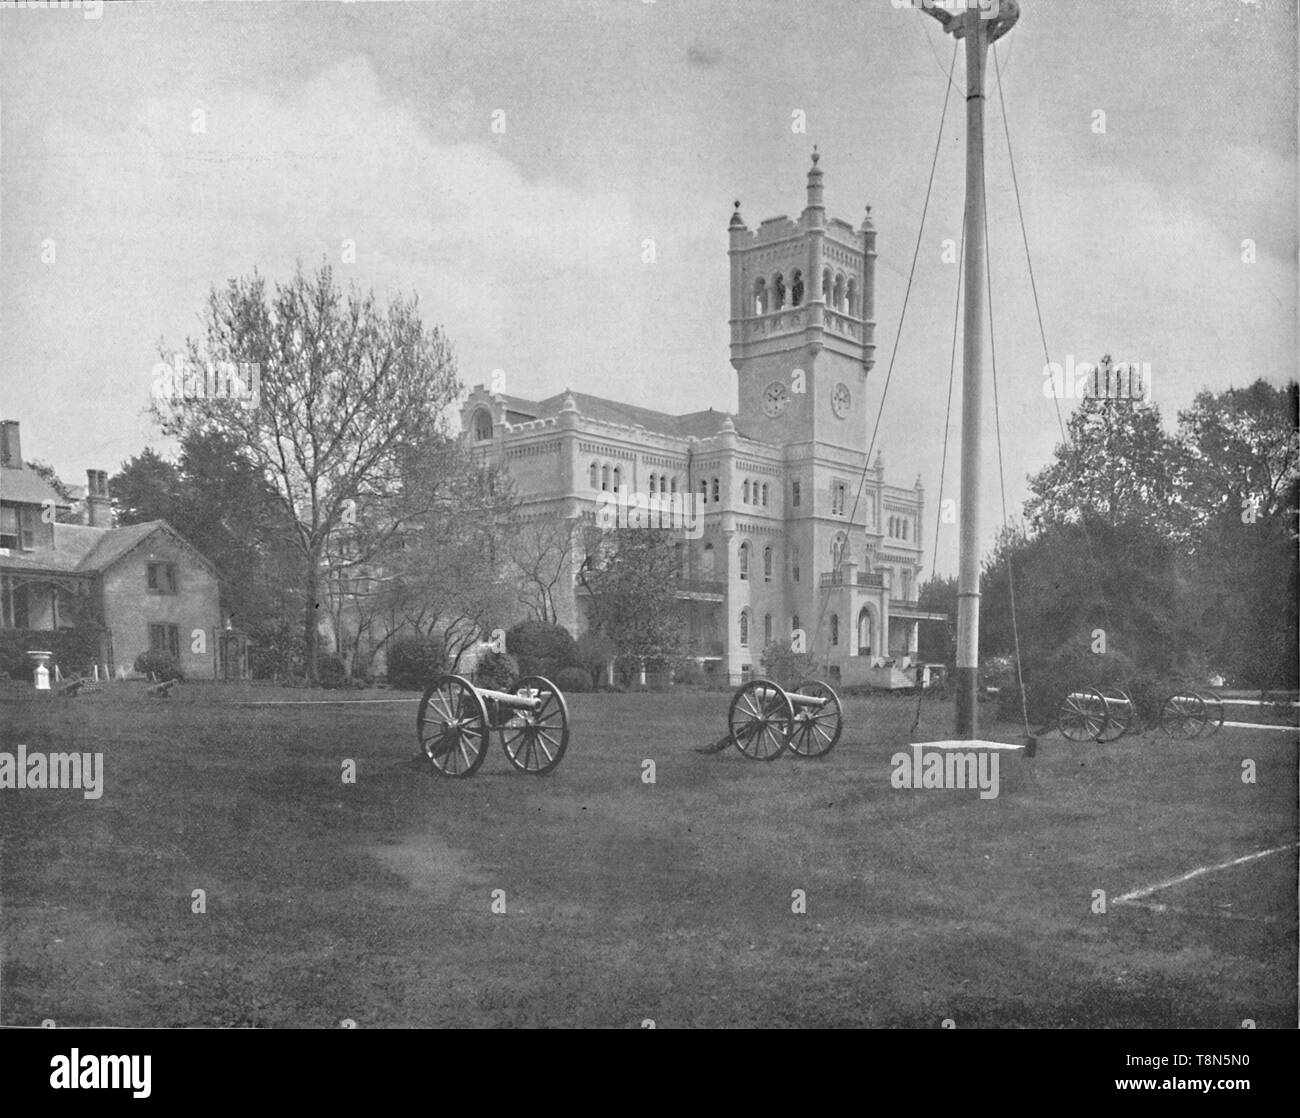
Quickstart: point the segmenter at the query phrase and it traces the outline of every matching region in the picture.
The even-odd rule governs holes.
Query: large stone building
[[[900,686],[917,648],[918,622],[932,617],[916,607],[922,558],[924,494],[919,477],[912,488],[886,485],[881,454],[868,464],[869,422],[866,386],[874,361],[873,297],[876,236],[869,209],[859,229],[825,214],[822,170],[814,152],[805,208],[798,219],[771,218],[750,231],[737,208],[729,223],[731,362],[739,377],[736,415],[710,411],[673,415],[568,391],[535,402],[474,387],[462,409],[462,428],[478,455],[506,466],[519,488],[526,522],[558,531],[570,542],[569,561],[556,585],[555,604],[560,622],[578,634],[585,629],[583,590],[574,577],[585,526],[601,520],[608,494],[691,497],[701,523],[680,542],[684,580],[676,603],[691,652],[708,671],[736,682],[760,670],[763,647],[802,629],[808,650],[841,682]]]

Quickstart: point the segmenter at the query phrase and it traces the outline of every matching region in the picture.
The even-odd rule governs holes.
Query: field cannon
[[[1092,740],[1101,743],[1113,742],[1134,731],[1141,732],[1142,721],[1133,698],[1124,689],[1109,688],[1076,688],[1064,697],[1057,713],[1057,724],[1064,738],[1077,742]],[[1224,723],[1224,702],[1217,697],[1182,688],[1168,695],[1160,705],[1157,718],[1159,727],[1171,738],[1189,740],[1203,733],[1214,734]]]
[[[771,680],[756,679],[742,685],[733,695],[728,711],[728,734],[700,751],[714,754],[733,744],[748,759],[773,761],[788,749],[800,757],[811,758],[825,756],[837,742],[842,730],[842,708],[837,695],[827,683],[815,680],[801,682],[788,692]]]
[[[493,734],[497,734],[508,759],[516,769],[535,776],[549,773],[559,764],[567,747],[569,735],[567,703],[557,686],[542,676],[522,677],[509,692],[478,688],[459,675],[442,675],[429,685],[422,697],[417,716],[417,734],[421,752],[441,775],[454,778],[471,777],[483,762]]]

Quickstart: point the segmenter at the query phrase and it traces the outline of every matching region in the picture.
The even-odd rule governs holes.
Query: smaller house
[[[221,615],[217,568],[163,520],[113,528],[106,472],[90,469],[80,511],[85,523],[60,523],[74,507],[22,462],[19,423],[0,420],[0,648],[9,650],[11,663],[17,648],[49,648],[65,675],[90,671],[93,664],[110,677],[132,670],[137,655],[152,648],[175,654],[188,678],[247,678],[247,638],[231,630]]]

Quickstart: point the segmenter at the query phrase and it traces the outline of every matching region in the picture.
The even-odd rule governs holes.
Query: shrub
[[[681,661],[674,673],[674,681],[679,684],[690,686],[699,686],[705,682],[705,674],[699,663],[692,659]]]
[[[516,658],[521,675],[540,675],[553,678],[565,667],[580,666],[576,643],[570,633],[560,625],[534,621],[526,621],[514,626],[506,633],[506,652]]]
[[[53,653],[49,668],[52,675],[55,664],[59,666],[65,677],[89,673],[100,655],[100,632],[90,625],[54,631],[15,629],[0,630],[0,668],[10,679],[32,681],[35,664],[26,655],[26,650],[45,650]]]
[[[393,639],[387,646],[387,678],[390,685],[397,688],[409,690],[423,690],[435,677],[445,673],[447,660],[445,646],[438,637],[413,634],[404,634]]]
[[[508,654],[489,652],[481,657],[474,671],[474,682],[480,687],[497,690],[508,690],[520,676],[518,664],[514,657]]]
[[[347,672],[345,664],[336,654],[320,654],[317,659],[317,676],[321,687],[328,689],[336,689],[347,685]]]
[[[765,647],[761,655],[761,663],[764,675],[784,687],[793,686],[807,679],[816,677],[815,662],[810,654],[792,652],[787,643],[773,642]]]
[[[614,642],[606,636],[596,633],[587,633],[578,638],[575,647],[575,663],[588,671],[594,681],[604,681],[608,664],[617,657],[618,649]]]
[[[589,673],[583,668],[570,666],[562,669],[558,672],[554,681],[561,691],[579,693],[590,692],[593,688],[593,682]]]
[[[152,676],[159,681],[184,680],[184,673],[177,658],[169,652],[158,650],[149,650],[137,655],[134,664],[134,671]]]

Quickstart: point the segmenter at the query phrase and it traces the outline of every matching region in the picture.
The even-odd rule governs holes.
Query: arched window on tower
[[[764,582],[771,582],[773,573],[773,552],[771,546],[764,548],[763,559]]]
[[[607,463],[602,467],[601,474],[601,487],[602,491],[608,491],[610,488],[610,468]]]
[[[674,474],[670,480],[670,495],[677,495],[678,491],[678,477]]]
[[[840,532],[835,535],[831,542],[831,558],[833,570],[838,570],[843,557],[844,549],[847,541],[844,533]]]
[[[856,279],[849,278],[847,285],[846,294],[847,312],[850,316],[857,317],[859,314],[857,298]]]
[[[844,290],[845,278],[842,273],[837,273],[835,277],[833,292],[833,305],[835,310],[843,312],[844,307]]]
[[[589,469],[589,480],[590,488],[595,489],[599,489],[599,469],[597,463],[592,462]]]
[[[750,617],[749,610],[746,609],[741,611],[739,622],[739,630],[740,646],[747,648],[749,645],[749,629]]]
[[[902,522],[902,537],[904,540],[908,540],[909,530],[909,526],[908,522],[905,518]]]
[[[825,305],[830,307],[832,298],[832,274],[830,268],[825,268],[823,272],[822,281],[822,298]]]
[[[708,483],[706,479],[701,479],[699,483],[699,489],[700,499],[702,503],[707,503],[708,497]]]
[[[705,543],[702,550],[701,565],[701,573],[707,576],[711,576],[715,570],[715,551],[712,543]]]
[[[785,304],[786,292],[783,275],[780,273],[776,273],[773,279],[772,284],[771,296],[769,304],[771,310],[776,311],[782,310]]]
[[[739,573],[740,580],[748,580],[749,574],[750,545],[747,540],[741,543],[739,550],[739,561],[738,565]]]
[[[750,499],[750,482],[746,479],[743,484],[743,503],[748,504]]]
[[[764,620],[764,648],[772,643],[772,638],[773,634],[772,627],[772,617],[770,613],[765,615]]]
[[[830,646],[838,646],[839,642],[839,622],[837,613],[831,613],[829,620]]]
[[[764,483],[761,488],[761,504],[764,508],[768,506],[768,484]]]
[[[766,280],[763,276],[755,280],[753,296],[754,300],[753,306],[755,315],[762,315],[768,312],[768,293]]]
[[[801,270],[796,269],[792,274],[791,281],[791,304],[793,308],[802,305],[804,294],[804,284]]]
[[[473,423],[473,436],[475,441],[480,442],[490,441],[493,436],[493,423],[491,414],[486,408],[480,408],[475,413]]]
[[[716,503],[720,500],[720,485],[718,477],[714,477],[712,480],[711,491],[711,500]]]
[[[649,477],[649,495],[654,496],[657,492],[657,474],[651,473]]]
[[[615,466],[613,470],[612,478],[613,488],[614,492],[619,492],[621,488],[621,467]]]

